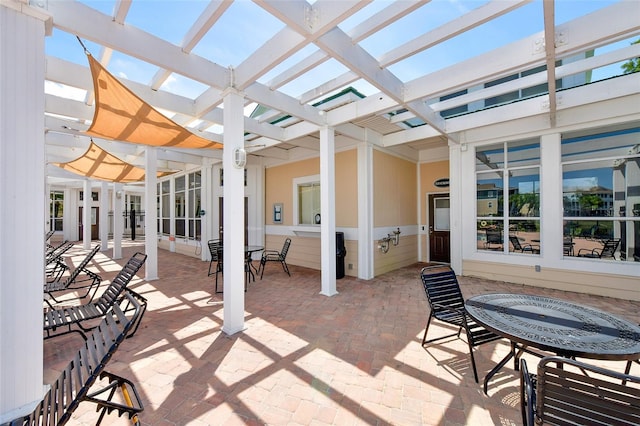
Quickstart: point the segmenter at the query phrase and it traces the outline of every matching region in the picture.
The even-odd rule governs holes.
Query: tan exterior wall
[[[600,273],[584,272],[550,268],[542,268],[540,272],[535,272],[534,267],[501,263],[463,260],[463,275],[480,277],[495,280],[546,288],[611,297],[629,300],[640,300],[640,294],[637,290],[638,282],[638,276],[625,276]]]
[[[265,216],[267,224],[272,224],[272,211],[274,203],[283,203],[283,221],[281,225],[292,226],[294,214],[293,197],[292,191],[294,178],[319,174],[319,158],[315,158],[275,167],[267,168],[265,172]]]
[[[314,158],[297,162],[269,168],[265,172],[265,216],[267,225],[273,225],[272,211],[274,203],[283,203],[283,221],[282,226],[293,226],[295,210],[293,204],[293,179],[301,177],[320,174],[319,158]],[[336,207],[336,227],[358,228],[358,210],[357,149],[336,153],[335,159],[336,179],[335,203]],[[306,237],[294,235],[290,237],[292,241],[291,248],[288,254],[287,263],[316,269],[320,269],[321,265],[320,252],[320,238],[314,237]],[[353,240],[345,240],[347,254],[345,258],[345,275],[357,276],[358,270],[358,242]],[[267,235],[265,237],[265,248],[280,250],[286,237],[282,235]]]
[[[309,237],[291,236],[291,244],[286,261],[288,265],[296,265],[318,270],[321,270],[320,246],[321,242],[320,238]],[[353,240],[346,240],[345,244],[347,252],[345,259],[345,274],[349,276],[357,276],[358,268],[357,258],[358,248],[358,242]],[[281,250],[283,244],[286,237],[279,235],[267,235],[265,247],[268,249]],[[352,269],[348,268],[351,263]]]
[[[393,156],[374,149],[373,153],[374,223],[374,228],[417,225],[417,194],[416,163]],[[374,240],[374,275],[382,274],[414,263],[418,261],[417,241],[418,235],[400,235],[400,243],[396,246],[391,245],[387,253],[382,253],[377,247],[379,242]]]
[[[283,203],[283,225],[292,226],[295,212],[293,204],[293,179],[306,176],[316,175],[320,173],[319,158],[315,158],[266,169],[265,174],[265,215],[267,224],[272,224],[272,211],[274,203]],[[336,226],[343,227],[357,227],[358,210],[357,199],[357,149],[337,153],[335,157],[336,178],[336,192],[335,196],[336,208]]]
[[[374,275],[377,276],[405,266],[411,265],[417,262],[417,235],[403,236],[401,234],[399,243],[396,247],[392,245],[387,253],[382,253],[377,247],[377,241],[373,243],[376,245],[374,252]]]
[[[449,188],[439,188],[434,185],[435,181],[442,178],[449,178],[449,160],[441,161],[429,163],[424,163],[420,164],[420,189],[421,215],[420,222],[426,225],[427,219],[427,193],[444,193],[449,192]]]
[[[413,162],[396,157],[374,149],[373,153],[374,223],[374,227],[417,225],[416,204],[417,200],[416,193],[417,189],[416,166]]]

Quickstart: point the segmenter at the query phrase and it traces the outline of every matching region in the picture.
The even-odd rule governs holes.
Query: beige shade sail
[[[145,177],[145,170],[123,161],[104,150],[92,141],[87,151],[80,157],[72,161],[65,163],[54,163],[56,166],[79,175],[101,180],[112,182],[127,183],[143,181]],[[158,177],[166,176],[174,172],[157,172]]]
[[[89,62],[93,80],[96,103],[92,125],[85,133],[107,139],[154,146],[189,148],[206,148],[221,149],[223,145],[198,136],[192,133],[163,115],[145,102],[122,84],[101,65],[92,55],[88,54]]]

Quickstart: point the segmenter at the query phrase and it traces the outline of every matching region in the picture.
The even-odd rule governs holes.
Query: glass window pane
[[[484,250],[499,251],[503,249],[504,239],[503,234],[504,222],[500,220],[477,220],[477,246],[478,250]]]
[[[306,224],[308,225],[320,223],[320,187],[319,183],[311,183],[305,184],[298,185],[298,204],[299,224]]]
[[[540,145],[537,139],[533,140],[527,140],[515,142],[509,142],[507,150],[507,163],[509,168],[536,165],[540,165]]]
[[[479,174],[477,184],[477,216],[482,217],[503,216],[503,180],[498,178],[492,179],[488,178],[480,180],[480,178],[488,177],[488,174]]]
[[[185,217],[185,207],[186,199],[184,191],[179,193],[177,192],[175,195],[175,217],[176,217],[180,218]]]
[[[175,178],[175,191],[184,191],[185,189],[185,176],[182,176]]]
[[[434,230],[439,231],[446,231],[450,230],[450,203],[448,198],[435,198],[434,221]]]
[[[479,147],[476,152],[476,170],[478,171],[496,169],[500,169],[504,167],[504,144],[498,144],[485,147]]]
[[[179,237],[184,237],[185,235],[185,220],[183,219],[176,219],[175,221],[175,225],[176,231],[175,235]]]
[[[512,171],[509,178],[509,213],[510,217],[519,217],[523,216],[534,217],[539,217],[540,195],[540,187],[539,168],[533,169],[517,169]]]

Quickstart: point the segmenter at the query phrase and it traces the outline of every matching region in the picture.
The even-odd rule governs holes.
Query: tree
[[[633,58],[628,61],[621,66],[624,72],[624,74],[628,74],[640,71],[640,57],[638,58]],[[639,39],[634,42],[630,43],[633,44],[631,45],[640,43],[640,39]]]
[[[579,199],[579,203],[582,209],[589,215],[589,214],[593,215],[593,211],[594,213],[603,203],[602,199],[599,196],[591,194],[582,194]]]

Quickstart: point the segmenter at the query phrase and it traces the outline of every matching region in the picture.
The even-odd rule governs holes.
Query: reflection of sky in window
[[[593,169],[572,171],[563,173],[563,191],[567,192],[583,190],[588,190],[597,187],[601,187],[609,189],[613,189],[613,173],[612,169],[606,168],[600,168],[598,169]]]

